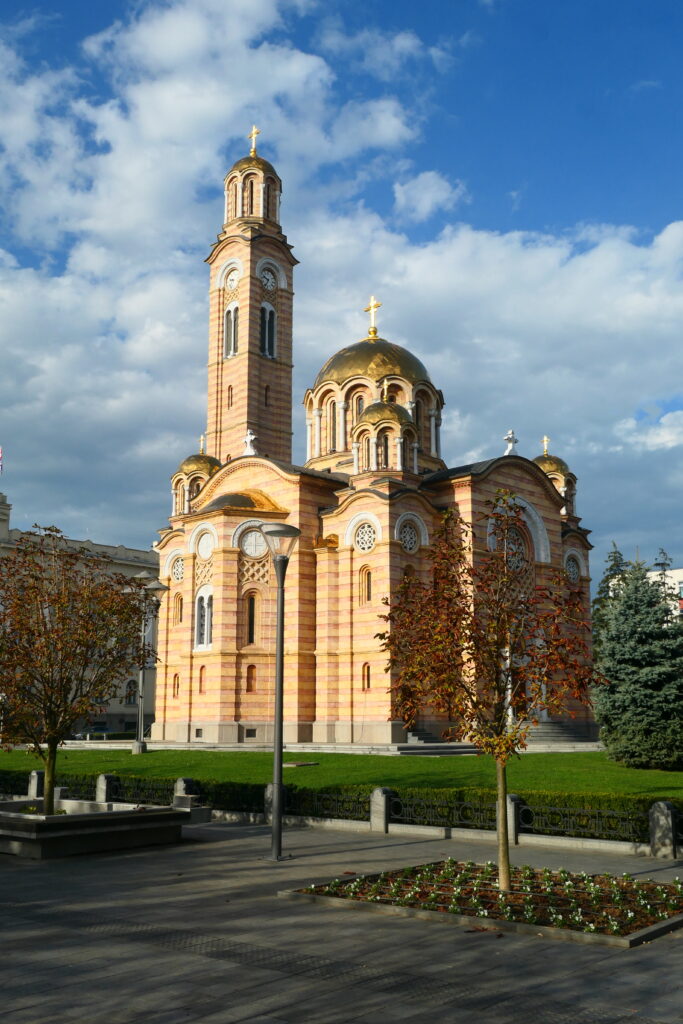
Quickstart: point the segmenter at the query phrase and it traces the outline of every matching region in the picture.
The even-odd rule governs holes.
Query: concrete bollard
[[[372,792],[370,802],[370,828],[371,832],[387,833],[389,824],[391,798],[395,795],[393,790],[386,788],[377,787]]]
[[[180,777],[176,781],[174,787],[174,796],[196,795],[197,786],[193,779]]]
[[[658,858],[676,859],[676,844],[675,821],[676,810],[669,801],[657,801],[650,806],[649,813],[649,824],[651,855]]]
[[[507,807],[508,840],[510,845],[519,845],[520,819],[520,809],[523,802],[521,797],[515,794],[508,794],[506,799]]]
[[[28,794],[29,797],[37,799],[43,797],[44,793],[44,771],[40,770],[32,770],[29,777]]]
[[[118,781],[117,776],[110,774],[100,774],[97,778],[95,800],[99,803],[107,803],[111,801],[113,796],[113,790],[114,784]]]

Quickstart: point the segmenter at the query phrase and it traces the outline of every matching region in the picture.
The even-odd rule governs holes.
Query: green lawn
[[[319,762],[315,767],[284,769],[285,782],[320,789],[335,784],[368,784],[380,786],[446,787],[451,786],[495,787],[494,764],[490,757],[462,756],[433,757],[314,754],[297,755],[287,751],[285,761],[307,760]],[[526,754],[509,762],[509,790],[528,792],[536,790],[581,793],[612,793],[652,795],[656,797],[683,800],[683,773],[629,769],[610,762],[603,753]],[[133,757],[128,751],[108,751],[60,750],[58,757],[57,772],[132,774],[159,777],[176,777],[266,783],[272,778],[272,754],[256,752],[172,751],[153,751]],[[29,770],[42,765],[22,751],[0,752],[0,770]]]

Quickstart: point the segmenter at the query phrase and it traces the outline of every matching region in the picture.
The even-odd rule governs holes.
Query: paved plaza
[[[186,841],[178,846],[81,857],[42,863],[0,857],[0,900],[2,911],[2,1024],[133,1024],[178,1024],[182,1022],[276,1024],[359,1022],[456,1022],[460,1024],[618,1024],[683,1024],[683,931],[630,951],[486,930],[474,919],[471,927],[368,913],[279,899],[276,892],[351,872],[360,873],[445,858],[484,860],[494,857],[494,845],[300,828],[285,830],[285,849],[291,858],[277,864],[269,861],[269,828],[216,823],[186,828]],[[683,872],[683,863],[527,848],[514,854],[515,862],[590,871],[609,870],[665,880]]]

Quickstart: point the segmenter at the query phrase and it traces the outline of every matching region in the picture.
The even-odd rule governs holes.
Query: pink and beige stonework
[[[206,450],[185,459],[172,479],[173,514],[157,545],[161,579],[169,588],[160,612],[156,712],[152,739],[202,743],[263,743],[272,740],[276,582],[258,525],[277,520],[301,529],[286,577],[284,741],[370,745],[401,742],[406,736],[401,721],[392,720],[386,660],[377,640],[384,598],[392,599],[405,573],[426,573],[428,549],[443,510],[456,507],[468,522],[484,522],[487,504],[501,487],[515,492],[524,506],[527,548],[539,583],[561,569],[582,582],[588,602],[588,539],[574,511],[575,479],[564,462],[546,452],[533,462],[513,454],[449,469],[441,458],[440,427],[444,398],[419,358],[377,335],[372,301],[369,335],[328,359],[304,398],[307,424],[307,461],[303,467],[291,464],[293,255],[279,224],[281,181],[271,165],[253,152],[234,166],[225,178],[225,224],[210,254],[210,311]],[[438,734],[445,724],[426,719],[421,726]]]

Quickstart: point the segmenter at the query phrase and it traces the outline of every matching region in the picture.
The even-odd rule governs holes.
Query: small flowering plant
[[[498,885],[498,868],[492,861],[480,866],[471,861],[458,862],[450,858],[445,861],[368,876],[355,876],[351,879],[336,878],[329,883],[309,886],[299,891],[369,903],[400,906],[501,921],[510,921],[608,935],[626,935],[661,921],[683,914],[683,883],[678,877],[668,883],[637,881],[630,875],[572,873],[565,869],[536,869],[528,865],[512,869],[510,889],[501,891]]]

